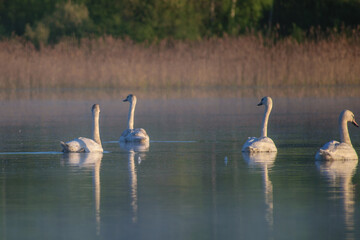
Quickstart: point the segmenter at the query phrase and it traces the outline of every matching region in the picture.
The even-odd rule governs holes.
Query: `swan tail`
[[[136,129],[126,129],[122,134],[119,140],[121,142],[129,142],[140,143],[144,143],[149,142],[149,137],[144,129],[140,128]]]
[[[320,148],[316,156],[316,159],[321,160],[329,161],[334,159],[333,158],[333,157],[329,151],[321,149]]]
[[[258,152],[256,151],[257,149],[250,146],[245,146],[247,147],[243,147],[242,152],[247,152],[251,153],[254,152]]]
[[[77,150],[71,149],[70,145],[66,143],[65,143],[62,141],[60,141],[60,143],[63,149],[62,148],[62,152],[67,153],[74,152],[81,153],[85,153],[86,151],[86,149],[85,148],[81,148]]]
[[[77,152],[81,153],[85,153],[86,152],[85,148],[82,148]]]
[[[60,143],[62,147],[62,152],[69,152],[69,146],[65,143],[62,141],[60,141]]]

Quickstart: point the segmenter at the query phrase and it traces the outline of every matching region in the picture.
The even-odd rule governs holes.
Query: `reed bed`
[[[260,98],[264,96],[269,95],[275,98],[310,98],[314,99],[321,98],[333,99],[340,98],[359,98],[360,86],[355,86],[343,87],[335,86],[333,87],[280,87],[274,88],[262,87],[236,88],[232,87],[224,88],[190,88],[156,89],[128,89],[124,88],[104,89],[89,88],[81,89],[12,89],[0,90],[0,101],[25,100],[66,100],[70,99],[75,100],[88,100],[95,101],[124,99],[129,93],[133,93],[142,99],[181,99],[186,98],[190,99],[203,98]]]
[[[324,39],[299,43],[291,39],[281,40],[274,44],[268,44],[259,36],[253,35],[236,38],[228,38],[202,40],[198,42],[166,41],[151,45],[136,44],[129,40],[123,40],[106,37],[95,39],[84,39],[79,41],[65,40],[54,46],[42,47],[40,51],[35,49],[31,44],[18,39],[2,40],[0,44],[0,89],[58,89],[62,88],[75,89],[93,88],[112,89],[168,89],[191,88],[274,87],[335,86],[349,86],[360,85],[360,41],[357,37],[347,38],[343,36],[331,37]]]

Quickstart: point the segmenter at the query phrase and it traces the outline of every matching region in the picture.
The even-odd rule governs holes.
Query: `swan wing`
[[[69,141],[65,143],[63,142],[61,142],[61,145],[63,149],[62,151],[66,153],[69,152],[85,152],[85,148],[83,146],[82,141],[79,140],[79,139],[76,139]]]
[[[147,142],[149,141],[149,137],[144,129],[140,128],[136,128],[138,129],[126,129],[122,134],[120,138],[120,142]]]
[[[102,146],[97,143],[93,140],[88,138],[80,137],[73,140],[66,142],[67,143],[61,142],[62,149],[63,147],[63,152],[103,152],[103,150]]]
[[[242,151],[245,152],[277,152],[277,149],[272,139],[268,137],[264,137],[258,138],[254,137],[250,137],[245,143],[243,146]]]
[[[80,137],[79,139],[84,143],[85,152],[103,152],[103,150],[102,146],[97,143],[92,139]]]
[[[318,160],[353,160],[358,159],[357,153],[356,152],[354,148],[350,144],[346,143],[341,143],[337,141],[330,141],[320,148],[315,157],[317,161]]]
[[[142,141],[149,141],[149,137],[145,130],[146,129],[140,128],[136,128],[138,129],[134,129],[133,136],[134,134],[134,137]]]

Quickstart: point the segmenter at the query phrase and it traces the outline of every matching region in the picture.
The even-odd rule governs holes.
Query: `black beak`
[[[357,121],[353,120],[352,123],[354,126],[359,127],[359,125],[355,122]]]
[[[123,102],[127,102],[129,100],[127,98],[123,100]]]
[[[259,106],[263,105],[261,101],[259,104],[256,105]]]

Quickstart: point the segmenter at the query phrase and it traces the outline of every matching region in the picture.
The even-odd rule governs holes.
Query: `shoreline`
[[[280,98],[307,98],[311,97],[316,98],[359,98],[360,85],[342,86],[318,87],[273,87],[275,88],[261,87],[212,88],[206,87],[202,88],[198,88],[148,89],[98,89],[94,88],[90,89],[72,89],[68,88],[58,89],[22,89],[0,90],[0,100],[4,101],[9,100],[65,100],[69,99],[76,100],[103,100],[122,99],[130,93],[134,93],[142,98],[151,99],[170,99],[193,98],[260,98],[267,95]]]

